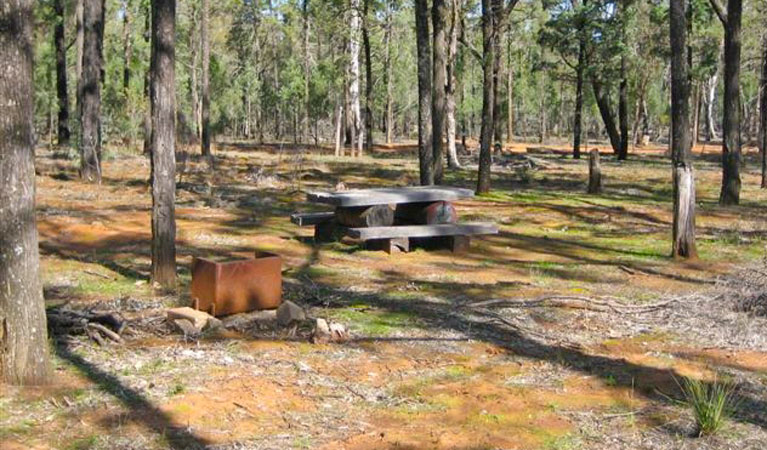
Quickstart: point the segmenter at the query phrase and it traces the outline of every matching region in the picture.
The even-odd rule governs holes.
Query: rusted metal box
[[[271,253],[256,251],[254,259],[248,259],[218,262],[195,257],[192,264],[192,272],[191,295],[196,309],[218,316],[264,309],[272,309],[278,307],[281,302],[282,279],[281,274],[281,257]]]

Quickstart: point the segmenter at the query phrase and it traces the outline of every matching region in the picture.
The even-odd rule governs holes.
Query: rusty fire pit
[[[192,264],[191,296],[194,302],[193,306],[214,316],[219,316],[256,310],[277,308],[281,302],[282,279],[281,274],[281,257],[271,253],[256,251],[254,259],[248,259],[218,262],[195,257]]]

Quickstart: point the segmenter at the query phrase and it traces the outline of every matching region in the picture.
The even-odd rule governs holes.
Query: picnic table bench
[[[446,247],[455,252],[467,250],[473,235],[497,234],[498,228],[494,224],[484,222],[458,223],[456,210],[453,201],[473,197],[475,193],[468,189],[443,186],[412,187],[365,189],[330,192],[310,192],[307,196],[308,201],[334,206],[334,211],[292,214],[290,220],[298,226],[315,226],[315,242],[327,242],[339,240],[345,236],[364,241],[367,249],[380,249],[391,253],[398,250],[408,252],[412,245],[437,246]]]

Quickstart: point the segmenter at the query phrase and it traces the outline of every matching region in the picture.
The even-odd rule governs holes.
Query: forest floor
[[[194,157],[181,157],[177,199],[179,294],[158,294],[148,285],[150,224],[149,164],[144,156],[111,148],[106,154],[101,187],[78,182],[75,162],[64,153],[40,148],[37,155],[37,205],[43,280],[47,303],[120,310],[136,325],[124,344],[99,347],[85,337],[52,340],[56,374],[52,386],[33,388],[0,387],[0,440],[5,448],[137,448],[506,449],[767,448],[767,320],[734,310],[730,297],[743,273],[760,270],[767,240],[767,191],[759,189],[756,155],[751,150],[743,176],[742,205],[730,208],[718,207],[718,146],[696,148],[698,261],[670,260],[671,169],[660,148],[643,149],[622,163],[603,155],[604,194],[586,195],[587,159],[576,161],[555,152],[524,157],[524,143],[496,161],[492,194],[457,203],[462,219],[496,222],[501,233],[475,239],[468,254],[421,250],[393,255],[365,250],[353,241],[313,246],[311,229],[290,224],[290,213],[321,209],[305,201],[306,190],[331,189],[340,181],[350,188],[416,184],[418,177],[413,146],[381,147],[362,159],[333,158],[328,150],[235,143],[216,147],[216,169],[212,174]],[[166,307],[187,303],[192,256],[248,256],[256,249],[278,252],[283,257],[284,297],[304,306],[312,316],[330,318],[350,327],[352,338],[345,343],[314,345],[303,331],[277,327],[270,312],[246,314],[225,319],[226,328],[192,340],[172,331],[163,318]],[[729,379],[738,386],[736,409],[720,434],[696,438],[690,409],[679,402],[681,378]],[[523,307],[490,299],[528,299],[552,295],[615,297],[637,306],[672,301],[664,307],[638,314],[557,307]],[[473,188],[477,176],[470,156],[464,169],[448,173],[446,184]]]

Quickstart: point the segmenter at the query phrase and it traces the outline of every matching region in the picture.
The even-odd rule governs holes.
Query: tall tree
[[[58,116],[57,139],[58,145],[63,146],[68,145],[70,140],[69,119],[69,102],[67,84],[67,65],[66,61],[65,26],[66,19],[64,9],[64,0],[54,0],[54,8],[56,24],[54,30],[54,43],[56,55],[56,87],[58,103]]]
[[[446,34],[448,14],[448,8],[445,0],[433,0],[432,11],[433,40],[432,85],[432,152],[434,171],[434,184],[441,184],[443,180],[444,162],[444,145],[446,93],[447,81],[447,39]]]
[[[357,149],[357,156],[361,156],[364,139],[362,128],[360,97],[360,70],[359,66],[361,21],[360,0],[350,0],[350,29],[349,52],[349,98],[350,102],[349,111],[351,115],[352,135],[351,143],[353,148]]]
[[[303,90],[304,102],[302,126],[302,142],[308,143],[309,139],[308,133],[310,112],[309,80],[310,74],[309,43],[309,0],[303,0],[302,8],[303,30],[303,83],[304,81]]]
[[[202,63],[201,95],[202,99],[201,104],[201,152],[203,156],[211,157],[210,114],[210,77],[209,73],[210,61],[210,50],[209,21],[210,11],[209,0],[202,0],[201,11],[201,43],[202,49],[201,53]]]
[[[687,0],[670,0],[670,40],[671,50],[672,142],[673,186],[674,196],[672,257],[695,258],[697,254],[695,242],[695,190],[694,173],[690,157],[691,145],[691,136],[689,102],[690,91],[689,68],[686,58],[687,22]]]
[[[365,115],[365,147],[368,151],[372,150],[373,142],[373,86],[372,67],[371,46],[370,39],[369,6],[370,0],[363,0],[362,25],[362,32],[364,52],[366,80]]]
[[[621,0],[619,3],[620,10],[619,25],[619,35],[622,45],[620,57],[620,63],[619,104],[618,109],[620,136],[620,141],[619,150],[617,155],[619,160],[626,160],[628,153],[629,142],[628,115],[628,85],[627,62],[626,47],[627,49],[627,34],[626,30],[628,18],[628,0]]]
[[[720,205],[733,205],[739,203],[741,183],[740,174],[740,165],[742,161],[741,148],[741,130],[740,75],[742,0],[728,0],[726,12],[718,0],[709,0],[724,27],[725,34],[724,45],[724,106],[722,126],[723,135],[722,174],[722,183],[719,201]]]
[[[592,86],[598,109],[602,118],[612,149],[615,154],[620,154],[621,142],[621,137],[616,126],[615,119],[610,100],[609,94],[599,75],[592,76]]]
[[[81,137],[80,142],[80,176],[87,181],[100,183],[101,179],[101,78],[103,66],[104,0],[83,0],[83,33],[82,78],[79,85]]]
[[[482,0],[482,35],[483,47],[482,56],[483,78],[483,92],[479,165],[478,169],[477,194],[486,193],[490,191],[492,155],[491,156],[494,121],[494,89],[493,82],[494,48],[493,42],[494,28],[494,15],[491,0]]]
[[[124,48],[123,63],[123,90],[127,97],[127,95],[130,83],[131,73],[132,45],[132,0],[125,0],[123,7],[123,44]]]
[[[447,151],[448,167],[452,169],[460,168],[460,164],[458,160],[457,153],[456,136],[457,132],[456,117],[456,96],[457,78],[456,73],[458,36],[460,24],[460,11],[458,0],[450,0],[450,25],[448,39],[446,103],[446,119]]]
[[[175,27],[176,5],[175,0],[152,0],[151,90],[152,130],[151,157],[152,211],[151,280],[167,289],[174,289],[176,284],[176,259],[175,238],[176,234],[175,215]]]
[[[386,5],[385,38],[385,68],[384,73],[386,89],[385,121],[386,127],[386,143],[390,145],[393,141],[393,132],[394,130],[393,121],[393,54],[392,50],[394,7],[393,9],[392,0],[387,0]]]
[[[420,177],[421,186],[434,184],[434,174],[432,164],[432,122],[431,118],[432,86],[431,48],[430,44],[428,0],[415,0],[415,19],[417,51],[418,83],[418,138]]]
[[[2,110],[0,117],[0,231],[0,279],[3,285],[0,289],[0,381],[16,384],[40,384],[47,380],[49,373],[49,362],[46,320],[42,287],[39,272],[38,238],[35,219],[34,122],[33,55],[33,0],[5,0],[0,7],[0,103]]]
[[[762,40],[762,53],[760,87],[760,116],[759,133],[761,156],[761,188],[767,188],[767,32],[763,31]],[[763,13],[765,16],[765,23],[767,23],[767,7]]]

